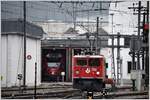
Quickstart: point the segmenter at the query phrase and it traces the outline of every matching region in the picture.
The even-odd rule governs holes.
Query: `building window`
[[[132,40],[128,37],[126,37],[124,41],[125,41],[124,44],[125,46],[129,47],[130,45],[130,40]]]

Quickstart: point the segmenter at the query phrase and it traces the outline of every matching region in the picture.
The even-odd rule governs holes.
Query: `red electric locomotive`
[[[43,65],[42,63],[43,67],[43,71],[44,75],[43,74],[44,81],[48,81],[51,80],[51,81],[55,80],[56,81],[57,79],[57,82],[60,76],[61,76],[61,72],[64,72],[64,67],[65,63],[64,65],[65,60],[64,56],[60,53],[46,53],[43,58]]]
[[[73,78],[73,87],[79,89],[81,89],[83,91],[98,91],[96,92],[101,91],[104,87],[105,89],[105,80],[106,74],[104,73],[106,73],[105,69],[106,71],[105,64],[105,60],[104,56],[100,55],[74,55],[72,61],[73,59],[73,64],[72,68],[73,72],[72,74]]]

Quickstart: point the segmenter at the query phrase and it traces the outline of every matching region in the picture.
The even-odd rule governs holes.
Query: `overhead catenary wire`
[[[32,7],[34,6],[30,5],[35,3],[28,3],[27,7],[30,8],[36,9],[39,10],[43,10],[43,11],[47,10],[48,11],[50,9],[43,9],[43,7],[46,7],[44,5],[39,8],[36,6]],[[106,10],[118,12],[121,12],[125,14],[134,14],[127,11],[120,10],[106,9]],[[22,7],[24,6],[19,6],[19,5],[4,3],[8,5],[8,6],[12,5],[16,7]],[[50,7],[52,6],[47,5],[48,7],[52,9],[56,9],[57,8]],[[85,9],[88,11],[90,11],[90,9]],[[82,14],[84,11],[81,10]],[[42,5],[40,4],[36,3],[39,5]],[[57,6],[59,7],[59,5]],[[51,4],[52,4],[52,3],[51,2]],[[57,4],[56,3],[56,5],[57,5]],[[36,7],[37,8],[35,8],[35,7]],[[58,9],[59,9],[60,8],[58,8]],[[63,9],[64,9],[64,8],[63,7]],[[99,8],[99,10],[100,10],[100,9]]]
[[[41,12],[39,11],[44,11],[44,9],[46,13],[46,11],[49,12],[50,12],[48,8],[51,8],[52,11],[53,12],[56,14],[56,13],[60,13],[64,12],[66,13],[68,12],[68,14],[67,15],[65,14],[65,16],[69,15],[71,18],[72,16],[70,15],[72,15],[70,11],[69,13],[69,10],[66,9],[66,8],[69,4],[64,6],[64,4],[61,5],[63,6],[59,8],[60,5],[57,3],[53,3],[47,2],[49,3],[41,2],[28,2],[27,5],[28,8],[26,9],[34,9],[36,11]],[[40,16],[35,16],[30,14],[29,15],[27,11],[27,19],[32,19],[30,20],[36,21],[40,20],[40,21],[44,20],[43,21],[48,19],[49,18],[53,19],[52,17],[52,13],[49,15],[47,14],[43,16],[43,14],[40,18]],[[115,14],[121,14],[119,13],[128,14],[133,14],[131,13],[126,11],[120,10],[110,9],[108,10],[112,11],[110,10],[115,11]],[[13,4],[11,4],[5,3],[9,5],[8,6],[12,5],[16,7],[22,7],[22,4],[21,6]],[[88,9],[92,7],[92,5],[82,4],[82,6],[89,7]],[[18,15],[17,14],[13,14],[16,12],[12,13],[14,12],[5,11],[8,13],[10,13],[14,15]],[[79,16],[85,12],[81,12],[83,13],[78,13],[78,17]],[[88,11],[90,16],[91,14],[92,16],[91,12]],[[125,26],[125,25],[122,27],[131,27],[129,26]],[[5,12],[3,9],[2,8],[2,12]],[[79,6],[75,7],[79,9]],[[20,17],[21,15],[20,13],[20,16],[18,12],[18,14]],[[54,15],[57,17],[59,15]],[[133,22],[131,19],[131,23],[133,23]],[[52,9],[55,9],[54,12]],[[91,17],[88,18],[91,20]],[[50,6],[52,5],[55,7]],[[83,9],[82,9],[80,10],[85,10]],[[64,20],[63,17],[62,20]],[[83,24],[84,26],[86,25],[84,24]],[[99,8],[98,4],[97,5]],[[53,5],[58,5],[56,6]],[[69,7],[71,7],[70,5]],[[58,8],[56,9],[54,8]],[[51,18],[50,16],[51,14]],[[37,5],[39,6],[36,6]],[[62,11],[59,11],[60,10]],[[67,19],[68,21],[68,18]],[[65,21],[64,22],[65,24]]]
[[[34,2],[32,3],[32,2],[28,2],[29,6],[28,6],[29,8],[28,9],[32,8],[31,9],[39,10],[38,11],[41,10],[42,11],[42,10],[48,10],[48,9],[42,9],[44,7],[44,4],[40,4],[45,2],[35,3],[39,5],[42,5],[41,8],[38,7],[38,8],[32,7],[32,4],[34,4]],[[46,20],[48,18],[48,14],[46,18],[44,17],[43,18],[42,17],[41,18],[39,16],[31,16],[28,14],[28,16],[27,16],[29,18],[31,17],[31,18],[35,18],[39,20],[42,20],[43,19],[43,20]],[[14,5],[15,7],[23,7],[18,5],[14,5],[13,3],[12,5]],[[48,4],[52,4],[52,3],[45,4],[46,7]],[[11,5],[11,4],[8,4],[8,5]],[[84,4],[83,6],[85,6]],[[49,5],[48,7],[50,7]],[[53,7],[51,7],[52,9]],[[56,11],[55,11],[56,14]],[[57,8],[55,7],[55,8]],[[6,4],[7,4],[7,3]],[[87,5],[86,5],[87,6]],[[59,10],[58,10],[59,11]],[[83,13],[83,12],[82,12]],[[14,15],[15,15],[15,14]],[[71,14],[70,15],[71,15]]]
[[[38,22],[39,20],[42,21],[43,20],[44,21],[44,20],[47,20],[47,17],[46,18],[43,18],[38,16],[33,16],[33,15],[32,16],[28,14],[27,16],[27,19],[34,18],[35,19],[34,22]],[[123,25],[124,28],[136,28],[136,26],[134,25],[134,21],[135,19],[133,17],[131,17],[133,20],[130,21],[130,23],[132,23],[132,27],[128,25]],[[16,12],[8,11],[8,10],[4,10],[3,8],[1,11],[6,13],[9,13],[14,15],[22,15]],[[66,23],[70,23],[70,22],[66,21]],[[96,23],[96,22],[92,22],[92,23]],[[86,23],[83,21],[83,23]],[[90,24],[91,22],[89,22]],[[77,24],[78,26],[79,24]],[[115,22],[114,25],[115,25]],[[65,23],[65,21],[64,22]],[[131,15],[132,16],[132,15]],[[50,22],[49,22],[50,23]],[[77,23],[78,23],[78,22]]]

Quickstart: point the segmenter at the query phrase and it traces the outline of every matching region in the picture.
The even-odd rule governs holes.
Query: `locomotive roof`
[[[94,58],[104,58],[104,56],[102,55],[76,55],[73,57],[78,58],[87,58],[85,57]]]

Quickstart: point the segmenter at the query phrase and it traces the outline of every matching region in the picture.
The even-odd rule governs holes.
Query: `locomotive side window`
[[[87,59],[77,59],[76,61],[76,65],[79,66],[87,66]]]
[[[100,66],[100,59],[98,58],[90,58],[89,61],[89,66]]]

